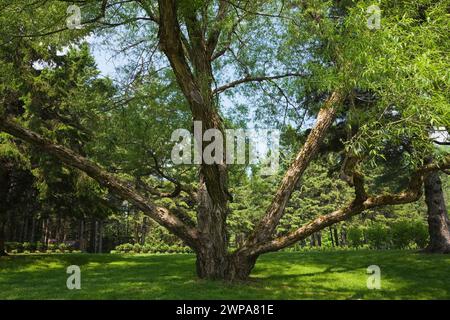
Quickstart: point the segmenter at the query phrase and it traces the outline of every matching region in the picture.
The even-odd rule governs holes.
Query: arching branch
[[[365,210],[388,205],[394,205],[405,204],[417,201],[422,196],[423,190],[422,185],[427,174],[432,171],[441,170],[447,170],[450,166],[450,155],[439,162],[430,164],[422,167],[413,173],[411,177],[407,188],[400,193],[376,195],[368,196],[365,190],[363,176],[356,171],[353,174],[353,183],[355,191],[355,198],[351,203],[344,207],[322,216],[318,217],[307,224],[288,234],[287,235],[261,242],[253,246],[241,249],[252,255],[256,255],[268,252],[280,250],[308,237],[314,233],[334,224],[348,219],[353,216],[360,214]]]
[[[343,98],[342,94],[338,92],[333,92],[324,104],[317,117],[316,123],[310,133],[305,143],[297,155],[294,161],[286,172],[280,185],[265,215],[259,223],[250,237],[243,246],[251,246],[262,242],[268,239],[270,239],[278,223],[284,214],[285,208],[290,197],[297,183],[311,161],[315,156],[329,128],[332,124],[335,118],[338,106],[341,102]]]
[[[121,180],[109,173],[99,166],[91,161],[77,154],[73,151],[63,146],[56,144],[49,140],[28,129],[23,127],[13,120],[4,117],[0,117],[0,130],[6,132],[39,148],[43,151],[54,156],[68,166],[76,168],[84,172],[99,183],[124,200],[130,201],[147,215],[176,235],[193,248],[198,247],[198,232],[195,228],[188,226],[166,208],[156,205],[144,197],[126,182]]]
[[[285,78],[290,77],[305,77],[305,75],[301,73],[288,73],[284,74],[271,76],[247,76],[241,79],[239,79],[219,87],[214,90],[213,91],[214,94],[218,94],[235,87],[241,84],[253,82],[258,82],[267,81]]]

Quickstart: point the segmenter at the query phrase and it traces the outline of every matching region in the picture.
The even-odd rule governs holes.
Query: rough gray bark
[[[430,239],[430,243],[426,250],[433,253],[450,253],[450,235],[448,214],[442,188],[442,183],[438,172],[431,172],[425,179],[424,187],[425,189],[425,199],[427,206],[428,223]]]

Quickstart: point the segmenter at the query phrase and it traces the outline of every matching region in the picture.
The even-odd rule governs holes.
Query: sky
[[[100,39],[92,37],[88,37],[86,41],[90,44],[91,52],[95,59],[97,64],[98,69],[101,71],[102,76],[109,77],[114,79],[117,76],[116,69],[117,68],[124,65],[125,61],[120,57],[113,57],[111,52],[109,51],[100,44]]]

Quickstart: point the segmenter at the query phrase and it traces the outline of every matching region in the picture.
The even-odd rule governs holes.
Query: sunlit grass
[[[362,251],[355,251],[280,253],[265,255],[259,259],[250,281],[243,283],[227,283],[219,281],[197,280],[195,273],[195,257],[191,255],[97,255],[83,254],[23,255],[0,258],[0,299],[450,299],[450,255],[429,255],[406,251]],[[67,290],[66,285],[66,268],[71,265],[79,265],[82,272],[82,290]],[[368,266],[374,264],[381,267],[382,290],[369,290],[366,285],[367,277],[366,270]]]

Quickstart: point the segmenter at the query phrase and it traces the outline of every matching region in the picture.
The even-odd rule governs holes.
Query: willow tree
[[[301,102],[314,97],[307,113],[315,116],[315,123],[281,180],[278,188],[256,227],[239,248],[229,253],[227,234],[227,218],[230,214],[229,169],[225,163],[201,164],[198,168],[197,181],[188,186],[172,177],[168,179],[174,186],[174,192],[162,193],[151,186],[144,192],[129,181],[107,171],[102,165],[30,130],[3,111],[0,121],[0,129],[30,143],[55,156],[67,165],[83,171],[119,197],[130,202],[181,239],[194,250],[197,256],[197,272],[200,278],[246,279],[261,254],[285,248],[329,226],[375,207],[408,203],[420,199],[424,177],[430,172],[450,167],[448,155],[434,155],[435,162],[425,165],[421,159],[433,149],[427,133],[430,127],[448,126],[449,66],[446,56],[448,25],[445,20],[448,1],[421,1],[421,6],[407,2],[382,2],[383,13],[380,30],[368,26],[367,2],[363,1],[246,1],[152,0],[118,1],[103,0],[79,2],[87,29],[94,33],[111,32],[116,35],[127,31],[140,36],[127,48],[135,48],[143,43],[154,65],[139,71],[158,70],[161,65],[168,64],[178,88],[188,105],[192,121],[201,121],[203,132],[210,129],[224,130],[224,115],[220,97],[223,93],[269,83],[275,90],[262,92],[261,96],[275,92],[284,97],[289,90],[300,102],[298,109],[307,108]],[[308,223],[281,236],[275,236],[275,230],[285,212],[285,208],[303,173],[317,153],[333,122],[346,119],[348,130],[345,159],[342,163],[341,176],[354,190],[354,199],[346,205],[317,217]],[[410,176],[402,191],[395,193],[372,194],[365,184],[363,172],[381,156],[387,140],[402,148],[403,138],[414,141],[409,147],[405,167]],[[41,29],[36,30],[36,23],[19,27],[16,37],[48,39],[60,34],[66,35],[64,45],[87,30],[65,30],[64,24],[66,7],[58,1],[38,1],[29,6],[12,0],[2,13],[10,16],[28,11],[30,15],[43,16],[42,12],[52,12],[51,23],[41,22]],[[176,197],[188,194],[196,203],[197,212],[195,222],[175,209],[159,205],[154,197]],[[275,117],[280,117],[281,109],[274,108]],[[2,108],[7,110],[7,100],[3,99]],[[4,39],[17,39],[12,35],[5,35]],[[231,75],[238,78],[224,82]],[[157,168],[160,175],[164,168]]]

